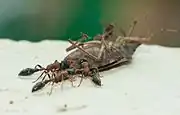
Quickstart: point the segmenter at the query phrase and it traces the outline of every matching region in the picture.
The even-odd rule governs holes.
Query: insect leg
[[[137,23],[137,21],[134,21],[133,24],[129,30],[128,34],[127,35],[127,36],[131,36],[132,32],[133,33],[135,26]]]
[[[55,73],[53,71],[52,78],[50,79],[55,79]]]
[[[84,76],[85,75],[82,75],[79,85],[76,87],[80,87],[81,84],[83,80]]]
[[[40,79],[45,72],[46,71],[42,72],[40,76],[34,81],[31,83],[34,83]]]
[[[42,82],[45,78],[47,74],[50,80],[51,79],[50,75],[48,74],[50,73],[46,73],[42,79]]]
[[[80,50],[85,53],[90,57],[93,59],[98,61],[99,59],[95,56],[88,52],[83,49],[85,48],[80,47],[72,42],[70,39],[69,42]]]
[[[72,76],[71,75],[70,80],[72,87],[76,87],[74,84],[74,76]]]
[[[53,87],[55,82],[53,80],[52,86],[51,84],[51,89],[49,93],[50,96],[52,93]]]
[[[105,41],[103,37],[101,40],[101,42],[104,46],[107,51],[109,49],[108,46]]]
[[[64,78],[64,75],[61,75],[61,80],[62,78],[61,83],[61,91],[63,91]]]
[[[99,59],[101,59],[101,57],[105,47],[104,46],[102,43],[99,53],[98,58]]]
[[[55,79],[55,74],[54,73],[50,76],[48,73],[49,80],[52,80],[52,83]],[[50,82],[49,83],[50,85]]]

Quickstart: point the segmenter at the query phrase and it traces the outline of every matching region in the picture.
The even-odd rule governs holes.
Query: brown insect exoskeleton
[[[117,65],[121,63],[128,62],[130,62],[132,58],[132,56],[135,50],[141,43],[138,41],[130,42],[134,40],[128,39],[132,37],[120,36],[119,35],[115,41],[109,40],[114,33],[113,30],[114,30],[114,26],[115,25],[111,24],[105,29],[105,32],[101,35],[99,35],[99,39],[97,41],[95,38],[95,40],[84,43],[83,47],[77,45],[77,44],[70,40],[68,41],[70,42],[72,46],[76,47],[76,50],[69,54],[67,57],[70,56],[75,58],[80,56],[84,58],[87,58],[90,64],[92,64],[100,69],[100,71],[104,69],[102,68],[109,68],[114,67],[117,63]],[[130,29],[128,33],[128,35],[132,35],[131,34],[134,29],[134,25],[135,26],[137,22],[135,21]],[[122,44],[122,41],[126,41],[126,43]]]

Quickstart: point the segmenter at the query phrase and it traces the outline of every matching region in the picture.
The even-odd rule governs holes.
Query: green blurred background
[[[180,46],[180,32],[160,32],[161,28],[164,28],[172,30],[180,30],[180,22],[179,24],[180,16],[180,1],[176,0],[0,0],[0,37],[4,39],[4,38],[16,40],[28,40],[34,42],[40,41],[44,39],[61,40],[66,40],[70,37],[75,37],[80,35],[80,32],[84,32],[92,36],[93,36],[103,31],[103,27],[109,23],[114,22],[117,26],[121,27],[127,31],[130,25],[135,18],[139,22],[133,34],[135,36],[149,37],[150,33],[154,33],[155,35],[150,42],[162,45],[175,46]]]

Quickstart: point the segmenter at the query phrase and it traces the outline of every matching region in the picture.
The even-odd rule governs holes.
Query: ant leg
[[[74,76],[72,76],[71,75],[70,80],[72,87],[76,87],[74,84]]]
[[[46,71],[42,72],[40,76],[34,81],[31,83],[34,83],[40,79],[45,72]]]
[[[48,74],[50,73],[47,74],[49,79],[51,79],[51,76]],[[45,75],[42,80],[43,81],[44,80],[46,75]]]
[[[52,78],[49,73],[47,74],[49,79],[51,79]]]
[[[55,79],[55,74],[54,72],[51,79]]]
[[[61,75],[62,80],[61,81],[61,91],[63,91],[63,87],[64,79],[64,75]]]
[[[49,95],[53,94],[52,93],[53,87],[55,82],[53,82],[51,86],[51,91],[50,89]]]
[[[44,80],[47,75],[46,73],[42,79],[42,82]]]
[[[75,88],[77,86],[75,86],[73,81],[71,81],[72,88],[73,86]]]
[[[82,75],[79,85],[76,87],[80,87],[80,86],[82,83],[84,76],[85,75]]]
[[[55,79],[55,73],[53,73],[51,77],[48,73],[49,80],[50,79],[52,80]]]

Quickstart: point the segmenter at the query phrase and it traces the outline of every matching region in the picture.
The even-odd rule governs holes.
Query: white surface
[[[64,89],[62,92],[60,86],[55,87],[51,96],[46,94],[51,90],[49,85],[39,92],[32,94],[31,89],[33,85],[32,82],[40,73],[25,78],[28,79],[19,79],[17,75],[21,69],[28,67],[33,67],[38,63],[44,66],[51,63],[56,59],[61,60],[65,57],[66,53],[64,49],[68,46],[68,43],[58,41],[44,41],[39,43],[19,42],[15,42],[7,40],[1,40],[0,43],[0,105],[0,115],[76,115],[180,115],[180,49],[176,48],[167,48],[159,46],[149,46],[143,45],[139,47],[134,56],[133,64],[124,66],[102,73],[101,74],[105,77],[102,79],[104,86],[101,88],[97,88],[92,85],[90,81],[86,80],[79,88],[72,88],[70,83],[66,82],[64,85]],[[65,103],[69,107],[65,113],[60,111]],[[15,102],[13,104],[9,104],[10,99]]]

